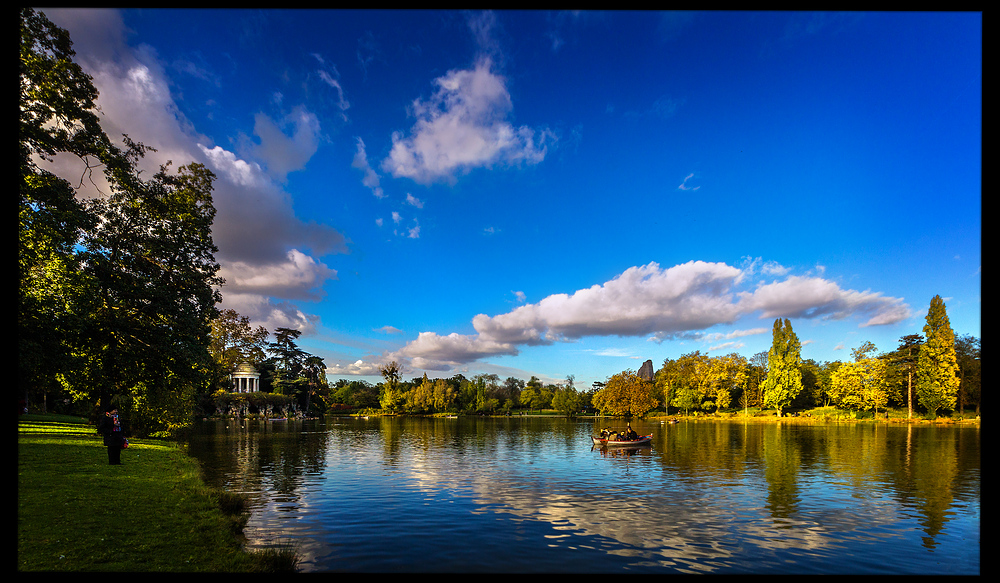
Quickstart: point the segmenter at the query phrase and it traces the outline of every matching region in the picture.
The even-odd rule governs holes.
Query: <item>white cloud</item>
[[[362,171],[363,175],[362,184],[371,190],[374,196],[379,199],[384,198],[385,194],[380,184],[380,177],[371,167],[368,161],[364,141],[360,138],[356,138],[357,148],[352,164],[353,167]]]
[[[423,202],[414,196],[410,193],[407,193],[406,198],[406,202],[412,206],[419,208],[423,208]]]
[[[321,286],[327,281],[336,279],[337,272],[300,251],[293,249],[288,252],[285,261],[278,263],[263,264],[238,261],[231,262],[223,266],[219,273],[226,281],[223,293],[249,293],[293,299],[318,300],[323,296]]]
[[[708,347],[707,351],[736,350],[743,347],[745,343],[739,342],[726,342],[721,344],[709,347]]]
[[[547,130],[537,131],[526,126],[514,127],[505,119],[513,108],[504,78],[491,71],[492,61],[488,58],[481,58],[472,69],[451,71],[434,81],[438,89],[428,101],[414,100],[410,113],[417,119],[408,137],[396,131],[392,137],[393,144],[389,155],[382,163],[382,169],[398,177],[404,177],[425,184],[441,181],[453,181],[457,175],[477,168],[497,165],[536,164],[544,159],[548,144],[555,136]]]
[[[747,330],[737,330],[726,333],[715,333],[707,334],[695,333],[690,336],[694,339],[707,342],[715,342],[721,340],[727,340],[772,332],[771,328],[755,328]]]
[[[350,103],[346,100],[343,89],[338,79],[334,78],[331,74],[322,69],[318,71],[321,80],[326,84],[336,90],[338,96],[337,105],[341,112],[341,117],[345,122],[347,119],[346,110],[350,108]],[[319,56],[315,55],[318,60],[323,64],[323,59]],[[336,74],[336,69],[334,66],[334,71]]]
[[[694,177],[693,173],[686,176],[682,183],[678,187],[678,189],[683,191],[694,190],[699,190],[700,186],[691,187],[687,185],[689,180]]]
[[[519,352],[513,344],[497,342],[477,336],[463,335],[455,333],[444,336],[431,332],[420,332],[418,338],[390,356],[389,360],[409,362],[414,368],[426,370],[448,370],[453,367],[487,357],[505,355],[515,355]]]
[[[266,265],[285,261],[289,248],[309,249],[317,255],[347,252],[346,241],[343,235],[327,225],[303,222],[294,216],[290,195],[271,180],[258,164],[244,160],[218,146],[210,148],[198,143],[202,159],[218,178],[214,186],[213,199],[217,212],[213,228],[213,237],[219,249],[217,256],[223,266],[230,262]]]
[[[284,181],[288,173],[303,169],[308,161],[318,151],[320,126],[317,116],[300,106],[295,108],[277,123],[264,113],[257,113],[253,132],[259,139],[259,143],[246,143],[246,155],[262,160],[270,175],[279,181]]]
[[[832,282],[818,278],[791,276],[783,281],[759,285],[754,291],[738,291],[737,286],[746,276],[742,270],[722,263],[691,261],[664,270],[655,263],[630,268],[608,282],[568,294],[553,294],[536,303],[519,306],[504,314],[493,316],[479,314],[471,320],[476,333],[468,335],[454,333],[444,336],[431,332],[421,332],[417,338],[387,357],[426,370],[446,370],[485,358],[517,354],[521,346],[541,345],[593,336],[634,337],[648,335],[657,342],[670,338],[690,338],[710,342],[728,341],[712,346],[710,350],[736,349],[743,345],[733,339],[767,333],[769,329],[760,327],[708,334],[700,332],[717,325],[732,323],[745,316],[757,313],[760,318],[790,317],[805,318],[867,318],[859,327],[895,323],[907,316],[910,310],[900,299],[884,297],[877,293],[844,290]],[[756,270],[762,264],[751,262],[748,267]]]
[[[266,179],[263,175],[263,169],[257,164],[237,158],[235,154],[218,146],[210,148],[198,143],[199,148],[215,171],[223,173],[227,179],[237,186],[244,187],[263,187],[266,183]]]
[[[780,264],[774,261],[765,261],[759,257],[756,258],[744,257],[740,268],[743,272],[745,278],[761,273],[765,275],[775,275],[780,276],[790,273],[791,269]],[[819,265],[816,270],[822,274],[823,268]]]
[[[841,319],[854,316],[869,317],[862,327],[897,323],[909,317],[911,309],[901,299],[885,297],[879,292],[844,290],[832,281],[816,277],[789,276],[786,280],[759,285],[753,292],[741,293],[741,306],[745,312],[761,311],[760,318],[804,318]]]
[[[537,303],[520,307],[506,314],[492,317],[480,315],[473,318],[473,325],[481,335],[500,341],[524,343],[540,343],[599,335],[637,336],[655,333],[673,333],[702,329],[721,323],[730,323],[740,315],[729,288],[740,273],[738,269],[721,263],[691,262],[663,270],[656,263],[630,268],[614,279],[602,285],[580,290],[571,295],[555,294]]]
[[[327,367],[326,372],[329,375],[360,376],[379,376],[380,372],[378,368],[380,364],[372,363],[366,363],[360,359],[354,362],[347,364],[333,364]]]

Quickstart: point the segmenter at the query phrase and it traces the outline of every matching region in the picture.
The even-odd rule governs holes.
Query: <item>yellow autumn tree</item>
[[[642,416],[659,405],[658,400],[654,397],[655,391],[654,383],[644,380],[635,371],[627,370],[611,377],[602,389],[594,394],[592,401],[594,407],[604,414],[619,416]]]

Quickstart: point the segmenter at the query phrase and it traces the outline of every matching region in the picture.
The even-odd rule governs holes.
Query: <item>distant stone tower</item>
[[[646,360],[641,367],[638,372],[638,376],[643,379],[650,382],[654,381],[654,371],[653,367],[652,360]]]

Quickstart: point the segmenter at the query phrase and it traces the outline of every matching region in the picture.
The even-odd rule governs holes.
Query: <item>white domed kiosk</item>
[[[230,375],[233,382],[233,392],[238,393],[244,393],[259,392],[260,388],[260,375],[256,368],[248,362],[245,361],[238,365],[232,374]]]

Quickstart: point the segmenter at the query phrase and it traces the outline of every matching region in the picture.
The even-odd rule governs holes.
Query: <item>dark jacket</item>
[[[121,447],[126,434],[124,424],[121,420],[120,414],[117,418],[117,424],[115,418],[105,414],[101,419],[97,429],[98,433],[103,435],[104,445],[110,447]]]

